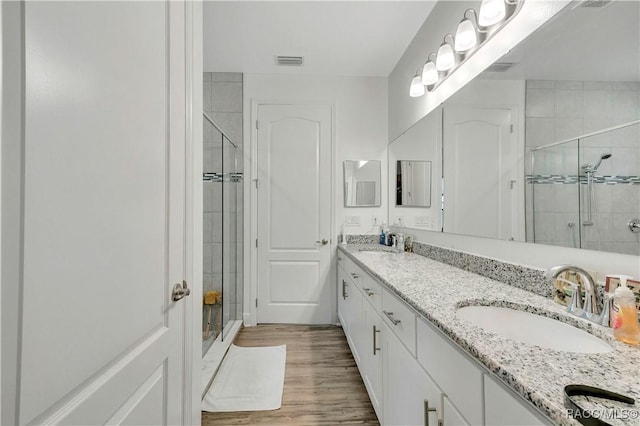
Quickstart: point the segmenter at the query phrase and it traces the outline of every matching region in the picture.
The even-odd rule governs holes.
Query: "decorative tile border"
[[[550,282],[544,275],[545,271],[513,264],[432,245],[418,242],[414,242],[413,249],[415,253],[440,262],[510,285],[514,287],[523,289],[545,297],[552,297],[553,287]]]
[[[218,173],[215,172],[211,173],[203,173],[203,181],[208,182],[206,181],[217,182],[242,182],[243,178],[243,173],[239,172],[229,173]]]
[[[587,177],[583,175],[580,176],[576,175],[558,175],[542,174],[540,175],[526,175],[526,182],[529,184],[574,184],[578,183],[583,184],[587,184]],[[640,176],[617,176],[613,175],[609,176],[596,176],[593,177],[593,182],[597,184],[603,184],[612,185],[621,184],[640,185]]]

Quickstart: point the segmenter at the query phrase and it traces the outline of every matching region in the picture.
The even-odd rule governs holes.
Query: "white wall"
[[[344,220],[345,215],[360,216],[360,226],[350,226],[346,228],[348,234],[378,233],[378,229],[371,226],[372,215],[386,221],[388,193],[386,184],[381,186],[381,207],[344,208],[342,160],[381,160],[382,183],[387,181],[387,79],[378,77],[303,76],[260,74],[245,74],[244,87],[245,116],[243,133],[249,137],[251,123],[255,122],[255,117],[251,117],[251,101],[269,101],[274,102],[303,101],[332,103],[335,107],[333,191],[335,218],[333,222],[332,237],[336,237]],[[249,163],[245,163],[245,170],[250,171]],[[245,181],[249,182],[252,177],[245,175]],[[250,141],[245,139],[245,146],[249,146]]]

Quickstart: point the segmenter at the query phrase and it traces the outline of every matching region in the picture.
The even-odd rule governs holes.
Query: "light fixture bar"
[[[422,73],[417,72],[411,81],[410,96],[419,97],[425,95],[425,86],[427,91],[433,91],[441,84],[460,66],[509,22],[520,11],[525,0],[482,0],[478,14],[474,9],[467,9],[457,27],[455,37],[451,34],[446,35],[436,54],[431,53],[422,68]]]

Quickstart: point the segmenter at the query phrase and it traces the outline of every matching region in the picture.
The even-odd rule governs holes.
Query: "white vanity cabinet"
[[[485,373],[484,378],[485,412],[485,424],[495,426],[525,426],[550,425],[550,422],[541,418],[539,414],[535,413],[525,405],[524,405],[498,382]]]
[[[393,333],[385,323],[383,327],[383,338],[382,345],[383,357],[385,364],[384,369],[384,418],[383,425],[398,425],[415,426],[430,425],[437,426],[442,418],[442,392],[438,387],[419,365],[414,358]]]
[[[338,263],[338,316],[379,420],[385,426],[407,426],[420,425],[443,426],[496,425],[527,425],[550,424],[542,416],[489,375],[486,371],[412,308],[341,252]]]
[[[443,390],[453,405],[455,405],[466,420],[468,424],[479,425],[484,423],[483,414],[483,397],[482,370],[464,355],[460,350],[447,340],[432,326],[425,319],[419,319],[417,325],[417,360]]]

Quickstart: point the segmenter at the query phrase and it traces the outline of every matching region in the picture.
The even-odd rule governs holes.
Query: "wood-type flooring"
[[[202,426],[258,425],[379,425],[378,421],[342,329],[336,326],[260,325],[261,326],[243,328],[239,333],[234,343],[239,346],[273,346],[287,344],[285,378],[282,405],[280,409],[272,411],[263,411],[224,413],[202,413]]]

